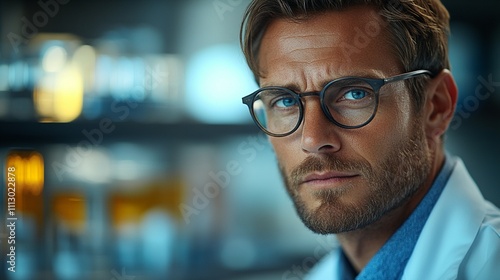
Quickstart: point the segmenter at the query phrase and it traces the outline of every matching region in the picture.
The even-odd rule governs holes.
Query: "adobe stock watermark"
[[[356,53],[361,53],[361,50],[369,46],[370,43],[379,35],[382,30],[382,28],[388,25],[384,20],[383,24],[376,20],[377,13],[372,12],[372,19],[365,24],[362,29],[358,27],[353,28],[354,35],[352,43],[348,43],[344,41],[340,42],[339,46],[345,59],[350,63],[352,61],[351,56]]]
[[[282,280],[300,280],[305,279],[307,274],[322,257],[330,252],[335,248],[340,246],[337,240],[334,235],[330,235],[325,238],[324,239],[322,235],[317,237],[318,244],[315,248],[312,255],[304,258],[300,264],[296,264],[292,265],[289,269],[282,274]]]
[[[242,162],[235,160],[229,160],[226,164],[224,170],[220,170],[216,172],[210,171],[208,175],[211,181],[206,183],[201,190],[195,187],[192,190],[193,194],[192,199],[190,204],[182,203],[178,206],[187,225],[191,222],[192,216],[196,216],[209,206],[210,202],[218,196],[222,190],[228,187],[233,177],[239,175],[243,171]],[[268,143],[267,138],[263,132],[262,132],[255,136],[248,136],[245,141],[241,142],[237,147],[238,154],[245,157],[244,161],[247,163],[254,161],[257,157],[258,152],[263,151]]]
[[[224,15],[228,12],[233,12],[235,8],[242,4],[243,0],[214,0],[212,3],[213,7],[219,18],[222,22],[224,19]]]
[[[339,47],[341,50],[344,57],[348,63],[352,62],[351,56],[356,53],[361,53],[362,49],[364,49],[369,46],[369,44],[379,36],[383,28],[387,28],[390,24],[383,16],[381,11],[377,12],[373,11],[369,13],[371,20],[370,20],[364,24],[363,28],[355,27],[353,29],[354,35],[353,40],[350,44],[344,41],[340,43]],[[398,11],[402,11],[403,7],[401,1],[395,0],[389,0],[387,6],[392,7],[393,12]],[[378,20],[381,16],[382,21]]]
[[[54,17],[59,13],[61,5],[67,5],[71,0],[39,0],[37,3],[40,8],[38,11],[33,14],[31,20],[23,16],[20,21],[22,22],[21,28],[21,34],[11,32],[6,35],[8,39],[15,52],[18,53],[21,45],[26,45],[29,41],[31,39],[39,33],[39,29],[45,27],[48,23],[50,18]]]
[[[479,82],[475,90],[474,95],[470,95],[464,98],[463,102],[457,105],[456,109],[455,114],[450,124],[450,128],[454,130],[458,129],[462,124],[464,119],[468,119],[471,115],[473,113],[480,107],[480,103],[490,98],[497,88],[500,88],[500,82],[493,81],[493,77],[491,73],[486,81],[485,77],[479,76],[477,79]]]
[[[127,275],[125,271],[125,268],[122,268],[121,273],[120,273],[114,269],[110,271],[112,276],[109,280],[133,280],[137,277],[131,275]]]
[[[115,131],[116,126],[113,120],[109,118],[102,118],[94,128],[80,130],[83,138],[74,148],[66,144],[66,156],[64,162],[54,161],[51,165],[54,172],[59,181],[62,182],[66,173],[71,173],[82,164],[86,156],[90,154],[92,150],[98,147],[103,143],[105,136]],[[134,89],[138,95],[142,95],[144,89],[148,91],[156,89],[164,80],[168,74],[157,67],[154,69],[146,66],[146,72],[147,76],[143,85],[136,85]],[[111,111],[119,121],[125,121],[130,115],[132,110],[138,107],[139,103],[130,99],[125,101],[120,101],[116,100],[111,104],[110,109]]]

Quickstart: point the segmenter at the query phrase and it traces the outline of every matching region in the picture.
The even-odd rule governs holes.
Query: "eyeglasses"
[[[243,103],[247,105],[254,121],[262,131],[271,136],[280,137],[290,135],[298,129],[304,117],[304,110],[301,98],[308,96],[319,96],[322,110],[330,121],[341,128],[352,129],[363,127],[369,123],[374,117],[378,107],[379,97],[379,92],[382,86],[390,83],[404,80],[422,75],[433,76],[429,70],[417,70],[382,79],[377,79],[357,77],[345,77],[336,79],[326,84],[320,92],[309,92],[298,94],[291,90],[283,87],[273,86],[261,88],[249,95],[242,98]]]

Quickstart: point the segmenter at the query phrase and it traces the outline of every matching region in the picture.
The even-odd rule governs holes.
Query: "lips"
[[[300,184],[319,185],[327,185],[332,187],[336,184],[359,176],[359,174],[347,172],[328,171],[330,172],[317,172],[307,175],[301,180]]]

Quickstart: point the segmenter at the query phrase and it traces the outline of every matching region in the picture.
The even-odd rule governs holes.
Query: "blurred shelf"
[[[99,142],[99,144],[111,143],[117,141],[146,142],[167,142],[173,139],[176,141],[214,141],[237,135],[255,134],[259,132],[257,128],[254,124],[205,124],[192,122],[170,123],[149,123],[127,122],[108,122],[103,123],[99,121],[77,121],[69,123],[49,123],[27,122],[18,122],[0,121],[0,144],[4,146],[37,145],[57,143],[78,143],[84,140]]]

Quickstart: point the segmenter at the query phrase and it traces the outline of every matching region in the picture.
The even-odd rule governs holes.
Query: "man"
[[[288,191],[304,224],[318,234],[336,234],[341,246],[326,256],[311,272],[310,279],[494,279],[500,278],[500,210],[484,200],[461,160],[444,153],[443,136],[452,118],[457,100],[457,87],[450,71],[447,50],[449,14],[438,0],[391,1],[365,0],[254,0],[248,7],[243,24],[241,38],[244,54],[261,88],[243,99],[258,126],[269,135]]]

